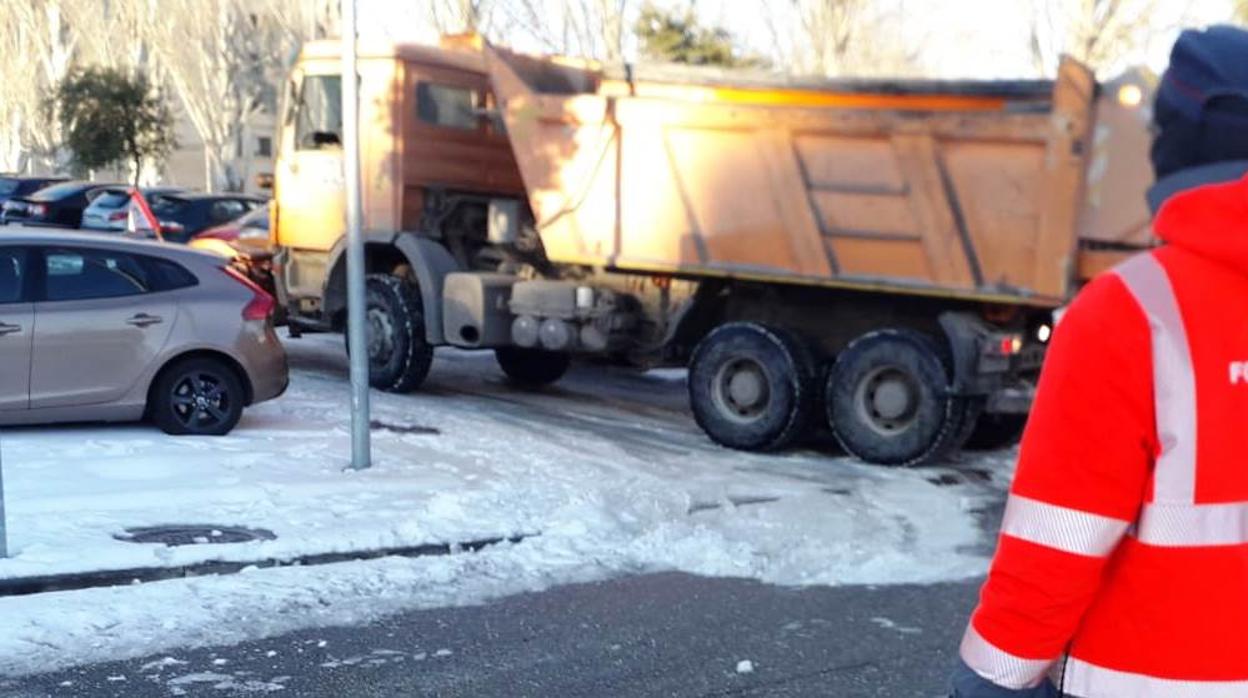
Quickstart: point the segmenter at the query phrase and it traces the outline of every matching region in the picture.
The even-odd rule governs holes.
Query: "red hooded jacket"
[[[1051,676],[1069,695],[1088,697],[1248,696],[1248,180],[1204,186],[1177,195],[1163,206],[1154,227],[1165,246],[1137,257],[1093,281],[1078,296],[1056,329],[1025,436],[995,558],[960,651],[964,662],[980,676],[1001,687],[1025,689]]]

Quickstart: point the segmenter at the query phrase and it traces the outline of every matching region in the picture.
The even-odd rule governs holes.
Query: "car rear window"
[[[80,183],[66,183],[49,186],[41,189],[27,198],[33,201],[54,201],[81,193],[87,187]]]
[[[162,213],[169,214],[175,213],[187,207],[190,203],[186,200],[167,196],[158,196],[150,204],[153,212],[158,214]]]
[[[92,205],[97,207],[114,208],[120,208],[124,206],[128,203],[130,197],[128,193],[117,190],[107,190],[100,194],[92,201]]]

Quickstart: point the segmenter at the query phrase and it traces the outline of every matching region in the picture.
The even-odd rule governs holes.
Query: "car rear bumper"
[[[282,396],[289,384],[289,367],[286,352],[272,327],[267,322],[263,328],[249,328],[248,341],[240,342],[244,368],[252,388],[252,405]]]

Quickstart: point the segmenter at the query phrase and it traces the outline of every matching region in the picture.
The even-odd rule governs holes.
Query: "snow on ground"
[[[652,376],[597,368],[579,369],[558,387],[536,395],[507,388],[488,356],[451,352],[439,356],[428,389],[409,397],[373,393],[374,418],[390,427],[373,431],[375,468],[360,473],[343,470],[349,445],[346,371],[337,337],[315,337],[289,342],[295,371],[288,395],[248,411],[235,434],[218,439],[171,438],[143,425],[15,429],[1,433],[11,559],[0,560],[0,578],[221,560],[248,560],[526,534],[541,535],[478,553],[417,560],[394,559],[248,572],[240,575],[0,599],[0,674],[24,673],[70,664],[151,653],[175,646],[229,642],[317,625],[358,622],[400,609],[481,602],[498,596],[627,573],[663,570],[753,578],[781,585],[928,582],[981,574],[990,543],[976,512],[998,506],[1010,466],[1009,454],[971,459],[951,467],[904,470],[870,467],[810,450],[778,455],[743,454],[715,447],[697,430],[683,410],[683,387],[669,370]],[[171,548],[118,541],[113,536],[126,527],[174,523],[257,526],[277,533],[273,541]]]

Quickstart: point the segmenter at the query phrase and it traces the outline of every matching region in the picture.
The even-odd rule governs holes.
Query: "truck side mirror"
[[[254,181],[256,187],[261,190],[270,191],[274,188],[274,175],[271,173],[260,173],[255,176]]]

